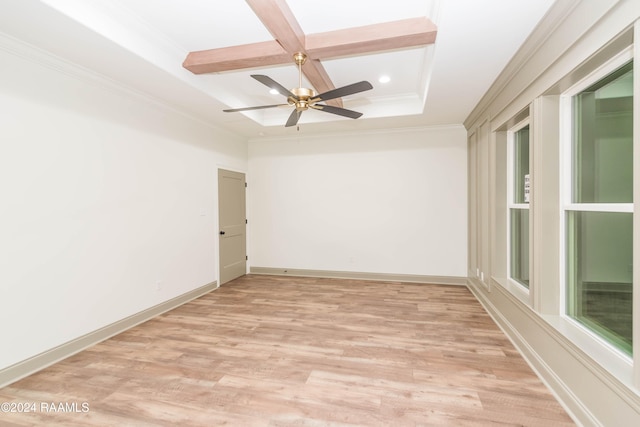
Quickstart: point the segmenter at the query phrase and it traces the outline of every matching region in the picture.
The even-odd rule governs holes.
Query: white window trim
[[[633,203],[586,203],[582,204],[576,203],[568,203],[563,206],[565,211],[598,212],[634,213],[634,208]]]
[[[634,59],[632,45],[613,57],[597,69],[571,87],[560,96],[560,146],[559,150],[561,170],[560,176],[561,182],[560,200],[561,204],[559,223],[560,227],[560,281],[559,315],[557,323],[553,322],[556,328],[601,365],[625,383],[629,384],[633,375],[633,358],[567,314],[567,268],[566,264],[567,260],[566,234],[567,230],[567,212],[574,211],[607,212],[634,213],[634,203],[572,203],[572,118],[572,97],[616,70],[628,62]],[[633,354],[638,354],[640,344],[634,340],[633,349]],[[636,287],[634,282],[634,295],[636,292]],[[638,90],[634,87],[634,94]],[[638,315],[634,311],[634,318]]]
[[[532,265],[531,228],[532,220],[530,207],[530,203],[513,203],[514,183],[513,171],[514,167],[513,150],[514,135],[519,131],[530,124],[530,118],[528,117],[507,130],[507,188],[506,195],[507,199],[506,232],[506,252],[507,260],[506,264],[507,274],[507,279],[504,287],[512,294],[522,302],[529,306],[532,306],[531,297],[531,288],[533,284],[531,280],[528,288],[511,277],[511,209],[525,209],[529,211],[529,264],[530,270]],[[531,166],[531,152],[532,140],[530,136],[529,144],[530,164]]]

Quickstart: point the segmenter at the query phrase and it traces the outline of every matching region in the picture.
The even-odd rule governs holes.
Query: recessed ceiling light
[[[268,92],[270,93],[274,95],[280,94],[279,93],[276,89],[272,89]]]
[[[390,81],[390,77],[386,75],[382,75],[379,79],[378,81],[381,83],[388,83]]]

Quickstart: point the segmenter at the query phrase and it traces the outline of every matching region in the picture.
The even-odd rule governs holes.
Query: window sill
[[[591,358],[603,370],[614,376],[617,380],[629,389],[634,391],[637,399],[638,393],[633,383],[633,365],[632,358],[620,350],[615,348],[598,336],[592,333],[572,319],[565,316],[557,315],[549,315],[539,314],[542,319],[554,329],[567,339],[569,343],[562,343],[566,348],[574,353],[578,358]],[[585,366],[597,366],[592,363],[585,363]],[[576,348],[571,348],[573,344]],[[592,369],[594,372],[598,369]]]

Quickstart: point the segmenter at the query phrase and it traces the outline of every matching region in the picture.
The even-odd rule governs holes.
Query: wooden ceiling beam
[[[247,3],[272,35],[282,46],[287,51],[292,55],[297,52],[302,52],[305,44],[305,34],[296,19],[285,0],[246,0]]]
[[[426,17],[414,18],[315,34],[305,35],[285,0],[245,0],[276,40],[272,41],[200,51],[190,52],[183,63],[183,67],[196,74],[228,71],[293,63],[293,55],[298,52],[305,53],[308,58],[301,71],[319,94],[336,88],[319,60],[345,56],[362,54],[427,45],[435,42],[438,27]],[[338,98],[327,101],[331,106],[343,107],[342,100]]]
[[[324,80],[329,76],[322,77],[322,67],[318,60],[426,45],[434,43],[437,35],[437,27],[427,17],[421,17],[308,35],[300,34],[301,29],[290,32],[282,29],[282,33],[288,33],[277,41],[270,41],[230,47],[192,52],[188,55],[182,66],[197,74],[229,71],[233,70],[285,64],[292,62],[292,52],[305,52],[314,62],[302,68],[305,74],[317,74],[319,79]],[[279,26],[288,26],[280,21]],[[300,43],[302,38],[305,42],[304,46]],[[316,88],[321,91],[331,90]],[[290,22],[291,16],[286,22]]]
[[[435,42],[437,31],[436,25],[426,17],[419,17],[346,29],[307,35],[305,47],[309,57],[318,60],[350,55],[355,55],[397,49],[428,45]]]
[[[237,46],[190,52],[183,63],[183,67],[196,74],[220,72],[265,66],[280,65],[286,63],[290,63],[292,59],[290,54],[282,48],[280,44],[275,41],[270,41]]]
[[[248,4],[276,40],[290,55],[290,60],[293,61],[293,55],[298,52],[306,53],[305,47],[306,37],[303,31],[285,0],[245,0]],[[336,88],[323,66],[319,61],[308,60],[303,67],[303,73],[315,90],[316,90],[319,94]],[[341,99],[327,100],[327,104],[333,105],[339,107],[343,106]]]

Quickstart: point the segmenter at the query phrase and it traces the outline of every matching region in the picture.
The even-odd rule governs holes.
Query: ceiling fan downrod
[[[288,104],[295,106],[296,110],[300,113],[307,110],[310,106],[309,99],[313,98],[316,94],[314,90],[302,87],[302,65],[307,61],[307,55],[301,52],[298,52],[293,55],[294,60],[298,67],[299,75],[299,84],[297,88],[291,89],[291,93],[297,98],[291,97],[288,98]]]
[[[298,66],[299,72],[299,83],[298,87],[302,87],[302,72],[301,68],[307,60],[307,55],[301,52],[296,52],[293,56],[295,62]]]

